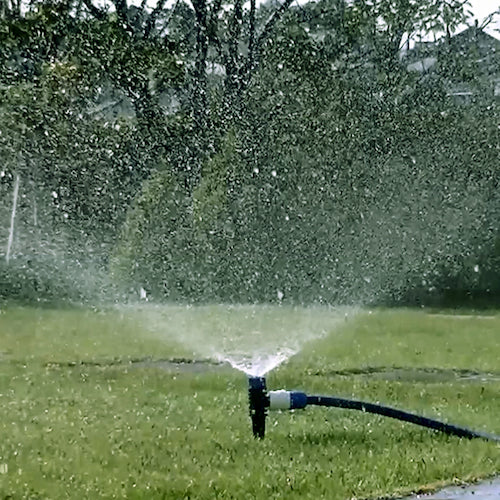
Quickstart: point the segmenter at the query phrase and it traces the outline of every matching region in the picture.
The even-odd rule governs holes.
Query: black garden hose
[[[444,433],[450,435],[472,439],[473,438],[482,438],[488,440],[500,442],[500,436],[495,435],[450,424],[390,407],[361,401],[335,397],[321,396],[307,396],[307,404],[321,406],[358,410],[368,413],[376,414],[396,419],[436,430]]]
[[[263,438],[265,434],[265,421],[268,410],[303,409],[308,405],[312,405],[356,410],[388,417],[418,425],[448,434],[469,439],[480,438],[500,443],[500,436],[484,432],[471,430],[467,428],[445,423],[440,421],[382,405],[342,398],[316,395],[309,396],[302,392],[280,390],[267,392],[265,377],[249,377],[249,394],[250,412],[254,437]]]

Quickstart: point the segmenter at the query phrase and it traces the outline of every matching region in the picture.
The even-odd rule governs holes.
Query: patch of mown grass
[[[284,498],[371,498],[407,492],[423,486],[482,477],[500,472],[500,450],[497,444],[479,440],[462,440],[389,419],[346,410],[315,408],[269,415],[265,440],[254,440],[249,425],[246,376],[229,368],[212,372],[163,371],[153,367],[112,363],[116,359],[177,357],[181,353],[178,345],[136,333],[133,317],[120,317],[118,312],[13,310],[0,314],[0,351],[7,352],[0,363],[0,466],[0,496],[19,498]],[[420,312],[387,310],[361,316],[317,343],[268,376],[268,388],[302,389],[310,393],[337,395],[387,404],[478,429],[499,433],[498,421],[500,381],[392,381],[353,374],[337,375],[331,368],[381,366],[466,368],[493,371],[499,319],[483,321],[429,318]],[[100,360],[101,365],[78,362]]]
[[[391,309],[362,313],[353,321],[346,323],[345,327],[333,332],[328,338],[309,345],[293,362],[295,367],[319,371],[362,367],[399,366],[424,368],[431,367],[492,371],[499,371],[498,354],[500,350],[500,315],[489,312],[487,317],[471,315],[467,318],[459,315],[447,314],[428,314],[424,311],[412,310]]]
[[[128,309],[53,309],[45,308],[13,307],[0,311],[0,359],[15,360],[21,362],[33,361],[39,363],[67,363],[125,361],[151,356],[183,356],[189,353],[177,343],[163,339],[153,338]]]

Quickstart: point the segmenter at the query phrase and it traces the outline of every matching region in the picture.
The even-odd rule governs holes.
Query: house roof
[[[452,36],[449,42],[444,38],[434,41],[422,41],[416,42],[413,48],[406,52],[406,58],[412,60],[433,57],[438,55],[442,47],[451,46],[456,50],[462,52],[465,48],[474,46],[478,48],[480,53],[485,56],[490,56],[495,53],[500,54],[500,39],[494,36],[488,32],[476,26],[471,26]]]
[[[494,36],[493,33],[497,33],[493,30],[485,30],[480,28],[476,26],[471,26],[452,36],[451,39],[453,42],[463,43],[467,41],[477,41],[493,45],[500,48],[500,40],[498,36]]]

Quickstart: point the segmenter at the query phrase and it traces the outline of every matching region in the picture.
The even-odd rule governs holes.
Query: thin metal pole
[[[9,235],[7,246],[6,255],[6,260],[7,264],[9,263],[11,250],[13,241],[14,231],[14,227],[18,196],[19,184],[20,179],[19,175],[16,175],[13,194],[13,205],[11,215],[11,219]]]

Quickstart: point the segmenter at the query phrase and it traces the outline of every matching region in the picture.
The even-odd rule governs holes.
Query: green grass
[[[132,360],[189,357],[204,350],[192,341],[205,330],[229,331],[232,323],[240,334],[255,327],[255,319],[246,308],[213,308],[173,308],[162,316],[172,333],[160,336],[157,316],[154,327],[143,328],[150,310],[57,310],[11,307],[0,312],[0,498],[235,498],[316,498],[341,499],[389,496],[428,487],[489,476],[500,472],[500,446],[492,442],[462,440],[382,417],[335,409],[309,408],[303,411],[270,414],[265,441],[252,438],[248,414],[246,376],[227,367],[198,374],[188,370],[165,370],[128,363]],[[500,433],[499,377],[469,380],[454,376],[462,370],[499,374],[500,314],[491,319],[436,317],[412,310],[379,310],[361,313],[349,321],[339,323],[337,313],[327,309],[264,308],[259,329],[270,323],[290,331],[309,322],[313,330],[331,327],[328,337],[308,343],[300,353],[268,376],[268,387],[295,389],[384,403],[480,430]],[[391,376],[375,376],[382,368],[390,374],[391,367],[408,368],[407,375],[391,381]],[[187,338],[185,345],[175,339]]]

